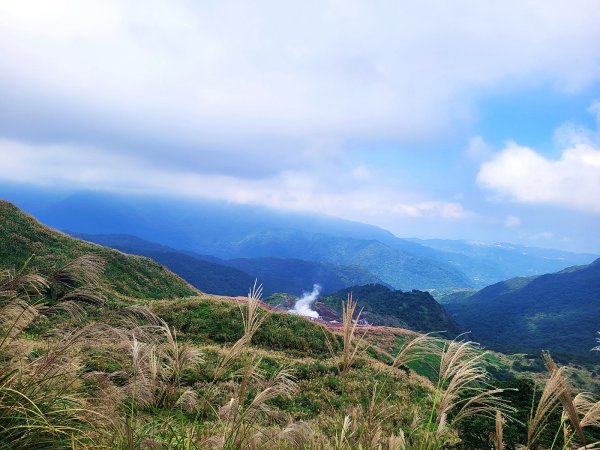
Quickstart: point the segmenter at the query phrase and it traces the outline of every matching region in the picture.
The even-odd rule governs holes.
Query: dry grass
[[[440,443],[444,443],[444,438],[449,427],[454,427],[464,420],[473,416],[488,417],[495,419],[498,411],[507,416],[515,411],[499,396],[504,390],[495,388],[488,383],[488,376],[481,363],[486,353],[476,350],[471,342],[450,341],[442,350],[440,359],[438,380],[430,419],[428,428],[434,438],[433,448],[438,448]]]
[[[343,341],[341,361],[338,366],[339,373],[343,375],[348,372],[356,360],[359,351],[365,340],[366,330],[358,337],[356,335],[357,327],[362,313],[362,309],[355,315],[357,304],[352,297],[352,293],[349,292],[347,302],[342,302],[342,343]],[[328,336],[324,335],[327,346],[331,355],[336,356],[335,346]]]
[[[536,407],[532,406],[528,422],[527,448],[534,448],[547,425],[550,414],[555,411],[560,403],[559,398],[565,391],[566,387],[564,381],[563,368],[559,368],[552,372],[549,379],[546,383]]]
[[[411,438],[411,443],[421,449],[441,448],[454,440],[453,431],[461,421],[475,416],[496,419],[498,414],[508,416],[515,410],[499,396],[504,390],[495,388],[488,383],[488,376],[481,362],[487,353],[478,350],[472,342],[458,341],[443,342],[429,335],[422,335],[404,344],[393,362],[394,367],[406,366],[412,362],[434,359],[438,361],[436,386],[432,395],[430,415],[427,420],[417,420],[414,427],[416,431]]]
[[[238,358],[251,343],[253,337],[267,317],[268,312],[260,307],[262,295],[262,285],[258,285],[256,280],[254,286],[250,289],[245,306],[239,305],[244,328],[244,332],[241,338],[236,341],[228,350],[218,364],[215,370],[214,381],[218,381],[237,358]]]
[[[102,264],[95,257],[81,258],[59,269],[50,281],[23,270],[5,272],[0,282],[0,371],[0,450],[11,448],[86,448],[265,449],[438,449],[459,443],[457,432],[462,421],[483,416],[495,422],[495,449],[504,449],[503,435],[514,409],[498,396],[503,392],[490,384],[482,363],[486,355],[471,342],[440,340],[426,334],[407,341],[390,364],[369,361],[384,381],[375,381],[360,402],[341,408],[339,413],[313,420],[296,420],[280,407],[282,402],[299,396],[299,385],[289,359],[274,364],[273,352],[254,351],[251,341],[269,314],[261,306],[262,289],[256,282],[240,307],[243,335],[231,346],[212,349],[203,355],[196,346],[179,341],[177,331],[144,306],[130,306],[105,315],[108,321],[75,326],[72,322],[85,320],[86,305],[93,301]],[[560,407],[564,410],[563,447],[571,448],[575,439],[585,445],[585,428],[600,427],[600,404],[588,393],[573,396],[562,369],[548,355],[544,356],[550,375],[537,405],[532,406],[527,429],[527,449],[539,447],[542,434],[550,424],[550,415]],[[339,389],[342,397],[358,383],[354,377],[366,358],[358,358],[365,338],[357,335],[360,314],[351,295],[343,306],[342,350],[337,367],[327,368],[324,377],[332,376],[331,389]],[[412,379],[405,373],[409,363],[433,361],[436,375],[432,389],[424,381],[423,390],[431,394],[424,404],[409,417],[407,405],[395,404],[382,394],[384,385],[398,379]],[[69,326],[43,335],[43,352],[24,339],[22,333],[46,315],[58,312],[69,320]],[[204,381],[196,384],[194,376],[202,372]],[[262,358],[265,354],[272,358],[267,365]],[[323,363],[318,360],[294,361],[308,363]],[[99,365],[91,372],[85,364]],[[490,424],[490,443],[494,433]],[[414,399],[404,394],[407,403]]]
[[[409,364],[413,362],[427,360],[430,356],[438,357],[441,353],[440,340],[429,334],[423,334],[415,337],[404,344],[398,352],[392,364],[393,367],[398,367],[403,366],[407,368]]]
[[[496,427],[496,450],[503,450],[503,430],[505,422],[505,420],[501,412],[497,410],[496,413],[496,419],[495,423]]]
[[[580,421],[577,409],[573,401],[570,387],[565,376],[561,372],[557,378],[557,382],[561,384],[560,389],[557,389],[557,397],[563,408],[564,412],[568,418],[577,434],[581,443],[585,446],[586,444],[586,439]],[[551,357],[549,353],[545,352],[544,351],[543,356],[545,364],[551,375],[559,371],[559,368]]]
[[[364,333],[356,340],[356,329],[362,313],[362,309],[355,315],[357,304],[352,297],[352,293],[349,292],[347,302],[342,303],[342,316],[343,324],[342,331],[343,339],[342,362],[341,374],[345,373],[349,370],[356,358],[359,349],[364,339]]]

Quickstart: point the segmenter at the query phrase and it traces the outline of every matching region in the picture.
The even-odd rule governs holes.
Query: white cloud
[[[344,172],[336,171],[335,167],[325,166],[319,171],[285,171],[273,176],[254,179],[214,174],[204,174],[188,171],[174,170],[150,163],[146,160],[126,155],[107,155],[93,148],[83,148],[71,145],[33,145],[11,140],[0,140],[0,179],[58,187],[96,189],[123,192],[136,192],[206,198],[246,204],[253,204],[293,211],[306,211],[332,215],[348,219],[379,223],[384,220],[430,217],[451,220],[462,220],[473,215],[459,203],[425,199],[413,193],[402,192],[381,181],[364,179],[362,183],[348,183]]]
[[[456,202],[427,201],[408,204],[402,203],[394,204],[393,211],[415,218],[424,217],[440,217],[446,219],[458,220],[475,216],[472,212],[465,210],[461,204]]]
[[[529,235],[529,239],[534,241],[549,240],[553,239],[555,237],[555,233],[548,231],[542,231],[544,232],[537,233],[530,236]]]
[[[36,133],[48,141],[83,141],[93,145],[107,135],[118,143],[103,149],[133,153],[132,141],[149,152],[150,143],[162,146],[153,157],[173,162],[179,154],[211,170],[211,161],[198,148],[209,148],[241,155],[250,148],[256,159],[272,160],[275,154],[289,164],[311,143],[373,136],[400,139],[427,138],[454,130],[456,125],[473,118],[472,103],[478,92],[487,92],[510,79],[512,86],[553,86],[559,90],[576,91],[600,80],[600,54],[597,49],[600,38],[600,3],[594,0],[527,2],[516,0],[490,3],[471,0],[456,1],[451,4],[432,0],[419,2],[262,1],[258,2],[159,0],[146,4],[113,0],[63,0],[49,3],[43,0],[0,1],[0,87],[12,108],[0,108],[0,120],[13,136]]]
[[[561,158],[556,160],[549,159],[532,149],[510,142],[506,147],[494,156],[492,160],[483,164],[477,176],[477,182],[483,187],[507,198],[525,203],[539,203],[557,205],[600,214],[600,149],[581,143],[563,151]]]

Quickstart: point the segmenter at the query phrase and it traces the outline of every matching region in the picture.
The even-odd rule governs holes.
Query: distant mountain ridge
[[[245,295],[256,278],[262,283],[266,295],[278,292],[286,292],[298,296],[304,291],[311,288],[314,282],[321,284],[325,292],[333,292],[350,285],[356,284],[383,283],[381,280],[358,266],[344,266],[287,258],[248,258],[225,260],[213,256],[196,254],[192,252],[183,252],[129,235],[92,235],[70,232],[73,236],[125,252],[149,257],[164,265],[193,285],[204,292],[222,295]]]
[[[430,248],[435,251],[427,255],[433,258],[451,264],[466,274],[476,287],[484,287],[499,281],[518,276],[530,276],[559,271],[566,267],[575,265],[588,264],[600,255],[574,253],[551,249],[545,249],[508,243],[433,239],[427,240],[412,239],[411,241]]]
[[[174,248],[201,254],[208,254],[224,259],[271,257],[298,259],[347,266],[360,266],[387,284],[404,289],[445,287],[449,286],[470,287],[471,283],[461,272],[449,265],[394,248],[380,241],[398,239],[388,232],[374,226],[315,215],[284,213],[251,206],[220,204],[212,202],[178,202],[143,198],[129,199],[107,194],[81,193],[71,195],[60,201],[46,205],[35,213],[41,220],[57,228],[87,234],[129,234]]]
[[[119,250],[126,253],[148,257],[167,267],[167,268],[180,276],[193,286],[207,293],[234,296],[245,295],[254,282],[254,277],[240,270],[183,253],[162,245],[143,240],[132,235],[92,235],[70,232],[69,234],[83,240]]]
[[[473,332],[473,338],[485,344],[502,351],[537,351],[547,349],[559,353],[578,354],[589,358],[596,357],[589,350],[597,344],[596,339],[600,330],[600,258],[590,264],[571,267],[558,272],[539,276],[514,278],[486,287],[470,297],[445,304],[446,308],[457,322]]]
[[[40,203],[24,197],[22,201],[41,220],[59,229],[89,234],[129,234],[188,253],[213,256],[228,260],[238,259],[277,258],[311,261],[329,265],[358,267],[371,274],[383,283],[402,290],[424,289],[436,292],[451,289],[478,288],[518,275],[534,275],[558,270],[571,265],[588,263],[594,259],[593,255],[560,252],[559,258],[554,258],[556,251],[516,246],[483,246],[463,241],[425,241],[402,239],[378,227],[339,219],[308,214],[281,212],[261,207],[204,201],[185,201],[168,198],[149,198],[90,192],[80,192]]]

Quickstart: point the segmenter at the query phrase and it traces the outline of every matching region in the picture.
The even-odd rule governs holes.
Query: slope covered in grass
[[[102,278],[105,287],[125,296],[153,299],[181,297],[198,293],[183,280],[152,260],[142,257],[127,255],[120,252],[76,239],[43,225],[8,202],[0,200],[0,267],[19,269],[32,257],[31,263],[43,274],[47,276],[49,269],[58,267],[84,254],[95,254],[105,259],[106,265]]]
[[[181,332],[181,337],[197,343],[212,344],[231,344],[241,337],[243,333],[243,324],[240,320],[240,306],[243,302],[233,299],[221,299],[208,296],[189,299],[179,300],[175,303],[170,301],[153,302],[150,306],[156,313]],[[284,313],[271,313],[256,334],[253,341],[257,346],[266,350],[284,351],[296,356],[308,357],[321,356],[329,356],[330,352],[326,343],[327,338],[334,343],[334,347],[338,350],[339,344],[333,337],[332,333],[322,325],[305,319],[296,315]]]
[[[50,312],[38,303],[28,307],[26,324],[9,313],[22,304],[17,288],[9,291],[0,279],[0,332],[18,329],[0,343],[0,447],[4,449],[36,446],[50,449],[89,448],[239,449],[252,448],[294,449],[299,448],[335,449],[343,438],[349,448],[413,449],[420,448],[490,448],[493,420],[478,416],[479,405],[475,402],[473,420],[461,420],[457,409],[431,400],[467,395],[472,387],[481,395],[499,395],[495,390],[485,394],[478,378],[462,379],[466,390],[448,393],[456,366],[457,373],[486,376],[480,365],[501,365],[494,355],[483,355],[481,351],[466,343],[440,341],[402,330],[365,328],[368,337],[363,342],[360,331],[348,345],[353,356],[345,366],[345,338],[303,317],[265,311],[255,295],[248,299],[207,297],[115,304],[112,309],[98,311],[93,320],[55,316],[51,322],[39,319]],[[519,396],[508,390],[504,401],[519,402],[518,420],[525,421],[533,384],[510,378],[506,387],[519,386]],[[527,431],[520,423],[507,430],[507,449],[522,440]],[[22,402],[12,393],[24,394],[43,409],[37,411]],[[553,438],[552,430],[540,437],[544,446]],[[440,445],[423,447],[434,433]],[[38,321],[46,333],[28,332]],[[412,352],[405,349],[421,339]],[[507,408],[501,404],[493,403],[493,408]]]
[[[352,313],[345,315],[345,325],[334,331],[299,316],[270,312],[260,301],[260,289],[254,288],[248,298],[203,296],[157,300],[152,297],[161,293],[145,286],[136,264],[155,264],[65,237],[36,223],[8,204],[2,225],[13,233],[3,241],[17,240],[15,254],[2,253],[0,280],[0,448],[90,449],[95,448],[141,449],[282,449],[382,449],[494,448],[494,416],[497,409],[516,418],[506,427],[506,449],[526,441],[529,407],[535,395],[532,382],[506,378],[505,388],[518,386],[520,390],[498,391],[490,385],[485,366],[493,366],[502,371],[502,361],[467,342],[445,341],[417,333],[368,327],[353,328]],[[81,288],[97,289],[97,277],[75,278],[45,280],[36,276],[73,262],[79,251],[106,258],[105,273],[98,264],[93,269],[104,285],[121,283],[120,290],[144,291],[147,298],[129,299],[115,298],[108,309],[102,302],[75,304],[82,296],[66,296]],[[551,425],[541,430],[533,448],[550,446],[560,423],[560,412],[557,408],[543,420]],[[8,270],[31,246],[43,250],[41,259],[35,258],[22,274]],[[68,291],[58,298],[48,286],[58,284]],[[592,410],[600,410],[600,403],[587,396]],[[163,275],[168,272],[153,271],[150,276],[160,281]],[[123,272],[121,278],[112,278],[111,269]],[[509,400],[519,409],[511,410]]]

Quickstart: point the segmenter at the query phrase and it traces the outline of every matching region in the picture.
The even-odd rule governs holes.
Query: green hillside
[[[353,329],[352,315],[334,328],[295,315],[268,311],[257,292],[245,299],[213,296],[196,292],[157,263],[77,240],[45,227],[7,203],[1,203],[0,304],[0,450],[21,448],[68,449],[271,449],[458,449],[493,448],[496,409],[516,419],[506,426],[506,449],[527,441],[527,421],[531,400],[541,398],[531,379],[517,379],[508,358],[484,352],[470,343],[443,340],[395,328],[366,326]],[[392,291],[380,284],[350,288],[372,319],[395,315],[406,326],[419,320],[431,329],[451,329],[440,308],[427,293]],[[42,279],[37,274],[52,275],[60,267],[91,253],[107,262],[99,273],[101,286],[67,278]],[[80,303],[80,296],[52,296],[55,284],[72,293],[78,289],[103,289],[118,293],[110,303]],[[555,409],[544,418],[551,426],[541,430],[535,444],[545,448],[552,444],[561,414]],[[336,309],[347,290],[325,299]],[[24,270],[16,275],[12,268],[22,266],[35,253]],[[521,370],[531,370],[523,359]]]
[[[542,349],[548,349],[556,353],[563,353],[567,357],[574,354],[596,359],[596,353],[588,351],[596,345],[597,332],[600,331],[600,259],[588,265],[572,267],[559,272],[536,277],[516,278],[492,285],[467,298],[445,304],[446,308],[458,322],[467,329],[472,331],[474,339],[499,350],[512,352],[525,351],[537,352]]]
[[[319,301],[338,312],[342,310],[342,302],[347,300],[348,294],[352,293],[353,297],[357,302],[358,308],[363,310],[362,317],[367,320],[370,324],[404,328],[416,331],[425,332],[441,331],[452,337],[460,333],[459,328],[446,312],[443,307],[434,300],[429,293],[415,290],[408,292],[397,290],[392,290],[384,286],[375,284],[360,286],[355,286],[343,289],[331,295],[322,297]]]
[[[92,253],[105,259],[106,265],[102,278],[105,287],[125,296],[143,299],[173,298],[198,294],[191,286],[156,262],[144,257],[127,255],[117,251],[72,238],[37,222],[34,218],[22,212],[11,203],[0,200],[0,267],[20,269],[33,256],[31,263],[44,275],[48,275],[50,270],[61,266],[79,256]]]

